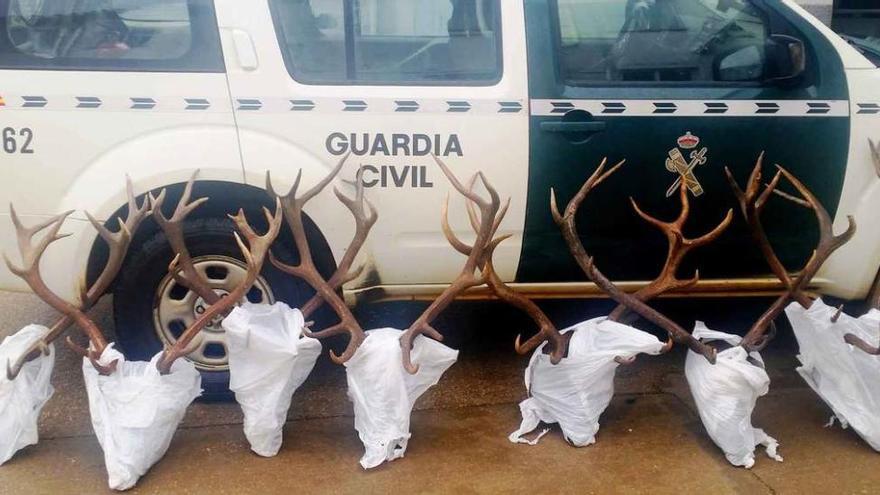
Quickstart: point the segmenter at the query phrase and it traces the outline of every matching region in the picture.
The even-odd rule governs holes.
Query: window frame
[[[495,32],[497,67],[495,77],[491,79],[463,81],[432,81],[420,80],[376,81],[356,80],[355,58],[349,56],[355,52],[355,39],[352,35],[354,30],[354,13],[352,7],[352,0],[337,0],[342,2],[344,15],[345,49],[346,61],[345,59],[346,80],[335,81],[310,79],[297,73],[290,52],[284,48],[287,43],[281,23],[281,19],[277,4],[284,0],[269,0],[269,7],[277,43],[287,71],[293,81],[300,84],[310,86],[339,86],[390,87],[408,86],[421,87],[490,87],[497,86],[503,79],[505,73],[504,54],[503,11],[503,6],[501,0],[490,0],[495,6],[497,13],[495,21]]]
[[[650,88],[658,87],[679,88],[755,88],[774,87],[772,81],[765,80],[759,81],[627,81],[584,81],[576,83],[564,77],[562,71],[560,56],[562,46],[561,25],[559,11],[558,0],[548,0],[548,5],[550,9],[550,17],[553,52],[553,62],[557,82],[565,87],[574,88],[596,88],[619,87]],[[750,0],[746,0],[759,12],[764,23],[766,40],[774,33],[771,27],[772,20],[769,13],[764,9],[760,3]]]
[[[189,11],[192,43],[188,52],[180,57],[172,59],[124,59],[102,58],[74,58],[44,59],[19,51],[9,38],[7,18],[9,14],[11,0],[0,0],[0,16],[3,20],[0,24],[0,70],[88,72],[170,73],[226,73],[226,67],[222,48],[216,11],[213,0],[185,0]]]

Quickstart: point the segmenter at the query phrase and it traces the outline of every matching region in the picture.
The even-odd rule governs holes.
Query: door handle
[[[247,32],[239,29],[232,29],[232,36],[233,42],[240,67],[245,70],[250,71],[256,70],[259,66],[259,62],[255,46],[251,37]]]
[[[541,130],[548,132],[569,133],[583,132],[592,133],[600,132],[606,130],[606,123],[601,121],[576,122],[552,121],[550,122],[542,122],[540,126]]]

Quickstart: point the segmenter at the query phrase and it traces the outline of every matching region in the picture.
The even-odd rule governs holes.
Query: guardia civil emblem
[[[697,166],[707,163],[708,148],[704,147],[698,149],[701,139],[689,131],[677,140],[678,147],[669,150],[666,162],[666,169],[677,174],[677,178],[667,191],[667,197],[673,196],[679,187],[683,179],[689,191],[696,197],[701,196],[704,191],[694,172]],[[685,159],[685,153],[689,153],[689,159]]]

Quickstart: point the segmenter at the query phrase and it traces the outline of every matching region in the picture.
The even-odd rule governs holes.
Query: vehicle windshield
[[[867,58],[876,66],[880,67],[880,37],[861,37],[841,34],[841,36]]]

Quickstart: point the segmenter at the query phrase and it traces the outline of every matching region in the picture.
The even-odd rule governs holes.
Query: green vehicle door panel
[[[570,135],[542,130],[542,123],[563,121],[563,114],[541,115],[534,100],[568,102],[591,101],[691,101],[734,102],[839,101],[849,99],[841,60],[829,42],[807,22],[776,2],[754,2],[762,7],[775,9],[784,26],[771,27],[795,34],[806,43],[809,59],[805,83],[791,88],[769,85],[709,86],[665,84],[623,84],[583,87],[566,86],[559,81],[554,39],[550,34],[555,14],[551,0],[525,0],[529,48],[530,94],[532,101],[529,185],[524,242],[517,280],[521,282],[579,281],[583,279],[550,215],[550,188],[555,188],[562,208],[605,156],[611,164],[626,158],[626,164],[587,198],[578,217],[578,226],[585,246],[610,278],[618,280],[647,280],[656,277],[666,256],[666,237],[635,215],[628,198],[633,197],[645,211],[661,219],[672,220],[681,208],[677,194],[667,198],[666,192],[678,175],[665,169],[666,154],[677,147],[677,139],[689,132],[700,139],[699,148],[707,147],[707,162],[693,169],[705,193],[697,198],[690,194],[692,209],[686,232],[691,237],[702,235],[719,224],[728,210],[734,207],[735,221],[717,242],[692,253],[680,276],[691,276],[698,266],[703,279],[765,276],[769,271],[745,226],[723,171],[728,166],[740,184],[744,184],[761,151],[766,153],[764,173],[768,180],[775,162],[784,166],[804,181],[834,215],[844,181],[849,139],[849,115],[749,116],[606,115],[593,113],[594,121],[605,123],[605,129],[583,142],[573,142]],[[773,199],[764,216],[766,228],[784,263],[795,268],[809,256],[818,237],[812,212],[780,199]],[[682,150],[687,161],[691,150]]]

